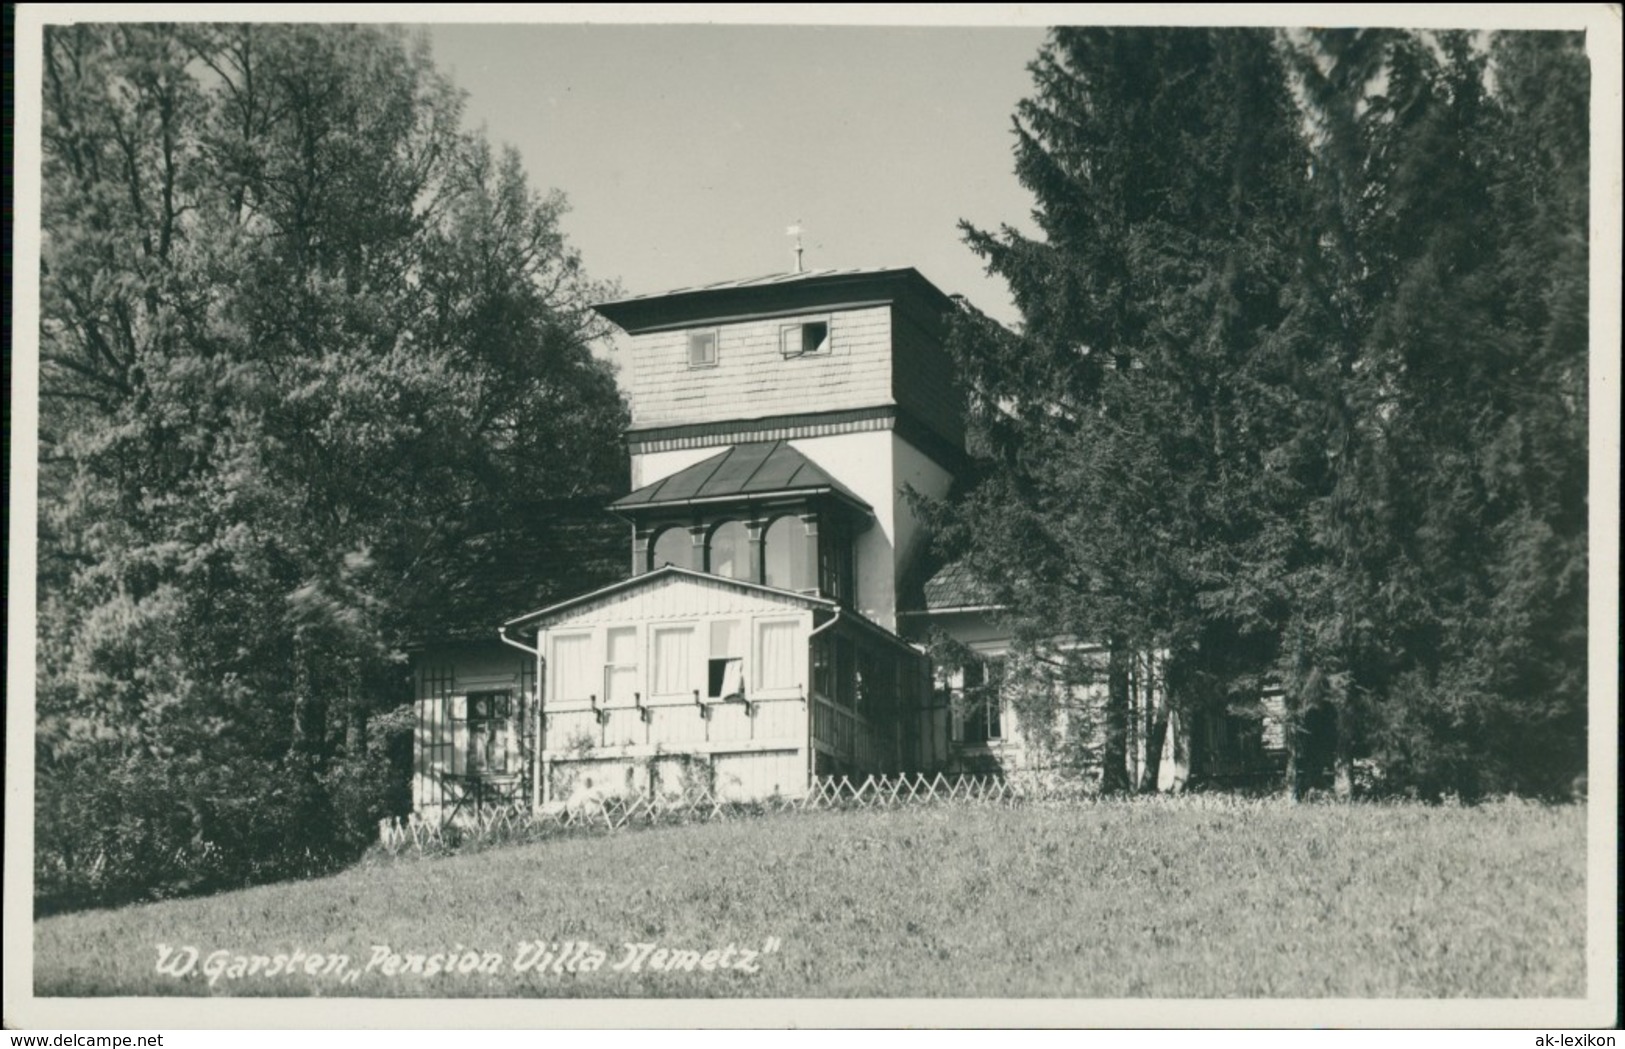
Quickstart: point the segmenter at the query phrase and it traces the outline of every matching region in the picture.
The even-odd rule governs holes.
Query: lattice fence
[[[1077,797],[1085,789],[1072,782],[1052,777],[949,776],[927,775],[870,776],[857,781],[847,777],[819,777],[803,795],[777,797],[756,801],[735,801],[704,790],[669,796],[630,796],[582,797],[534,811],[524,802],[463,812],[443,822],[417,816],[380,820],[380,843],[386,851],[425,850],[540,838],[568,830],[612,832],[633,827],[718,821],[785,812],[886,808],[943,803],[1006,805]]]

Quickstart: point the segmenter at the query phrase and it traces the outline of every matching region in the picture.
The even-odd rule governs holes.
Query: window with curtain
[[[757,624],[759,659],[757,665],[758,687],[765,689],[793,689],[800,683],[798,677],[797,642],[800,624],[794,621],[768,621]]]
[[[554,653],[556,697],[561,702],[585,702],[599,691],[601,684],[596,672],[597,666],[592,656],[592,635],[584,634],[557,636],[554,641]]]
[[[674,695],[691,693],[696,686],[691,667],[694,639],[692,627],[655,628],[653,635],[653,673],[651,691],[657,695]]]

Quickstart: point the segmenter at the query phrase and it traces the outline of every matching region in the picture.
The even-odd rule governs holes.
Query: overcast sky
[[[870,27],[462,25],[426,26],[437,66],[467,92],[467,117],[495,142],[517,147],[534,186],[564,190],[571,203],[564,230],[594,277],[618,280],[629,295],[792,270],[794,238],[785,229],[800,220],[807,268],[915,266],[946,292],[966,294],[978,307],[1010,323],[1017,318],[1002,282],[988,278],[956,228],[961,218],[987,228],[1009,223],[1030,230],[1032,201],[1013,175],[1011,117],[1032,84],[1026,69],[1045,37],[1039,28],[874,28]]]

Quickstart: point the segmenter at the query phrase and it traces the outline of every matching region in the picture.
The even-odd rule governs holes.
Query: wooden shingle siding
[[[953,361],[936,337],[931,336],[902,310],[894,310],[892,395],[896,403],[922,422],[937,436],[955,448],[962,448],[964,443],[963,394],[958,385]]]
[[[688,329],[634,336],[627,378],[635,428],[716,422],[805,412],[810,405],[826,411],[892,404],[891,308],[879,306],[834,313],[766,319],[718,326],[719,343],[715,366],[691,368],[688,362]],[[828,319],[830,352],[786,359],[780,353],[780,328],[801,319],[810,321]]]

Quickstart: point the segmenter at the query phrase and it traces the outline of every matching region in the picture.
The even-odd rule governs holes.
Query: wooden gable
[[[506,629],[527,632],[573,625],[600,625],[668,619],[693,619],[713,616],[835,608],[835,602],[666,565],[652,573],[636,576],[600,590],[510,621]]]
[[[569,626],[605,625],[666,620],[706,619],[718,616],[747,615],[801,610],[813,606],[814,602],[760,587],[741,586],[723,578],[673,572],[640,577],[651,581],[647,585],[627,588],[566,610],[556,618],[537,624],[547,629]]]

